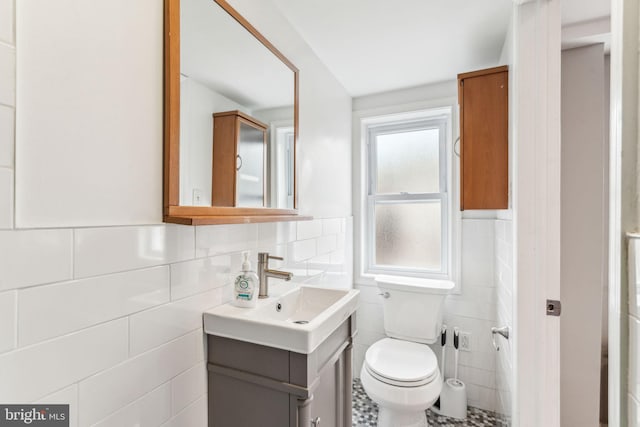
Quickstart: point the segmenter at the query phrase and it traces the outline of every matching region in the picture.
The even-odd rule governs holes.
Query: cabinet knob
[[[311,426],[314,427],[319,427],[320,425],[320,421],[321,421],[320,417],[316,417],[315,419],[311,420]]]

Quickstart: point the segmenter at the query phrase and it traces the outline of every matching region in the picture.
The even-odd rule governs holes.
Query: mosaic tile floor
[[[460,427],[464,426],[471,427],[492,427],[505,425],[495,418],[497,417],[491,412],[472,407],[468,407],[467,420],[459,420],[437,415],[430,410],[427,411],[427,418],[430,427]],[[376,404],[370,400],[363,388],[359,379],[354,379],[353,388],[353,413],[352,417],[353,423],[353,427],[376,427],[377,423],[378,409]]]

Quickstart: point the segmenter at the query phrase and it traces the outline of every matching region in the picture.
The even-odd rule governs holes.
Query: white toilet
[[[439,341],[442,320],[442,307],[444,299],[455,285],[450,281],[395,277],[389,276],[377,276],[376,281],[383,298],[384,326],[387,337],[376,342],[367,350],[361,373],[361,379],[364,390],[379,407],[378,427],[427,427],[426,411],[437,399],[441,391],[443,382],[435,355],[428,345]]]

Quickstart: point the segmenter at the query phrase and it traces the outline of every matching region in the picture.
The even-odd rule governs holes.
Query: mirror
[[[165,221],[186,223],[180,219],[172,221],[173,217],[198,216],[227,216],[296,215],[296,201],[297,82],[298,70],[267,40],[228,4],[223,0],[165,0]]]

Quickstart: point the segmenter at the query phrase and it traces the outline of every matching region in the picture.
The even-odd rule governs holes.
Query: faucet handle
[[[271,255],[267,252],[259,252],[258,255],[259,262],[263,263],[267,263],[269,259],[279,260],[281,261],[285,260],[282,257]]]

